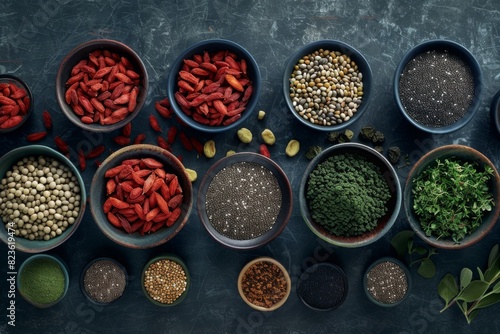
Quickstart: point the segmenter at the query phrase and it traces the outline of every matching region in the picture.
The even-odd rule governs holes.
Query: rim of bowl
[[[66,263],[62,259],[55,255],[43,254],[36,254],[29,257],[23,262],[19,268],[18,275],[16,280],[16,284],[18,289],[19,294],[29,303],[39,308],[47,308],[52,306],[60,302],[66,295],[69,288],[70,279],[69,276],[69,271]],[[61,296],[56,300],[50,303],[46,304],[41,304],[33,301],[26,296],[21,292],[21,288],[22,284],[20,279],[22,275],[24,268],[30,263],[41,259],[45,259],[50,260],[56,263],[61,269],[63,273],[65,282],[64,283],[64,290]]]
[[[16,148],[8,152],[0,158],[0,178],[3,178],[5,174],[12,166],[17,161],[24,157],[31,156],[46,155],[55,158],[61,163],[67,166],[73,173],[79,182],[81,202],[80,200],[80,212],[74,223],[65,231],[60,235],[53,238],[47,241],[43,240],[30,240],[16,236],[16,250],[28,253],[37,253],[47,251],[56,247],[62,244],[69,239],[79,226],[83,218],[87,203],[85,185],[81,176],[78,170],[71,161],[59,152],[47,146],[41,145],[29,145]],[[7,231],[3,225],[0,229],[0,239],[6,244],[8,244]],[[6,224],[0,218],[2,225]]]
[[[90,192],[90,209],[95,222],[103,234],[115,243],[129,248],[140,249],[152,248],[158,246],[167,242],[177,235],[186,224],[189,218],[193,204],[193,191],[192,184],[187,175],[183,164],[178,160],[176,156],[166,150],[154,145],[148,144],[139,144],[124,147],[114,152],[105,159],[96,171],[92,180]],[[179,178],[179,182],[182,186],[184,196],[181,215],[177,221],[173,225],[150,234],[146,234],[142,237],[136,232],[129,234],[112,226],[108,221],[105,214],[102,211],[102,205],[105,196],[105,185],[104,178],[105,170],[117,166],[124,160],[134,158],[147,157],[153,157],[157,159],[163,158],[168,159],[169,163],[162,161],[166,169],[172,170]],[[146,239],[151,243],[145,244]],[[126,154],[124,158],[121,154]]]
[[[306,45],[297,50],[288,60],[285,67],[282,84],[283,93],[288,110],[303,124],[313,129],[323,131],[335,131],[344,129],[351,125],[361,118],[368,108],[371,100],[373,81],[373,76],[370,64],[362,53],[352,46],[344,42],[337,40],[319,40]],[[348,55],[351,59],[355,61],[363,75],[363,96],[361,104],[356,113],[352,118],[347,121],[337,125],[329,126],[323,126],[314,124],[300,116],[294,109],[289,95],[290,87],[290,78],[293,68],[302,57],[320,49],[321,48],[327,48],[331,51],[339,51]]]
[[[491,122],[497,136],[500,136],[500,90],[498,90],[496,94],[494,96],[491,103],[490,108],[490,116]]]
[[[428,133],[435,134],[444,134],[453,132],[465,126],[474,116],[479,108],[481,100],[481,95],[483,88],[483,74],[479,63],[472,53],[462,45],[453,41],[445,39],[434,39],[419,43],[406,52],[402,58],[396,69],[393,80],[394,84],[393,91],[397,106],[402,115],[414,126],[419,129]],[[418,55],[428,50],[449,50],[459,57],[469,65],[474,82],[474,97],[468,110],[459,120],[449,125],[441,127],[433,127],[424,125],[415,121],[406,111],[400,98],[399,89],[400,76],[407,64]]]
[[[80,287],[83,295],[92,303],[96,305],[106,306],[115,302],[121,298],[125,292],[128,285],[129,277],[126,268],[120,263],[114,259],[109,257],[99,257],[94,259],[87,264],[82,271],[80,275]],[[84,278],[86,273],[91,266],[98,261],[108,261],[113,263],[121,269],[125,275],[125,286],[122,295],[110,302],[105,303],[99,302],[91,298],[85,289],[84,284]]]
[[[375,305],[388,308],[396,306],[400,304],[406,300],[411,293],[412,285],[412,279],[411,274],[407,266],[399,260],[395,258],[391,257],[383,257],[373,262],[373,263],[368,267],[364,273],[363,278],[363,289],[368,299]],[[369,272],[377,265],[384,262],[392,262],[399,266],[404,272],[406,277],[407,285],[407,290],[404,296],[398,301],[394,303],[390,304],[384,303],[375,299],[368,290],[367,283],[367,277]]]
[[[420,238],[430,245],[437,248],[444,249],[462,249],[470,246],[478,242],[492,230],[500,214],[500,186],[498,183],[500,176],[494,164],[485,155],[473,148],[463,145],[446,145],[434,149],[428,152],[417,161],[411,169],[406,180],[403,196],[406,217],[412,229],[416,234]],[[468,235],[457,244],[452,239],[438,239],[434,236],[428,237],[421,228],[420,222],[414,219],[413,209],[412,180],[426,168],[435,163],[436,158],[443,158],[456,156],[459,151],[465,151],[470,153],[466,158],[458,156],[458,159],[462,161],[474,161],[483,164],[487,164],[492,168],[494,172],[491,189],[492,194],[495,200],[495,208],[487,214],[492,221],[482,229],[485,217],[483,215],[483,222],[473,233]]]
[[[121,128],[136,117],[142,109],[147,98],[149,87],[149,80],[147,70],[144,63],[138,54],[129,46],[119,41],[111,39],[94,39],[82,43],[73,48],[64,58],[60,63],[56,77],[56,98],[60,108],[66,116],[72,123],[85,130],[97,132],[109,132]],[[87,53],[100,49],[109,49],[127,57],[141,76],[140,90],[137,99],[137,104],[135,110],[131,113],[123,120],[114,124],[109,125],[91,124],[84,124],[80,119],[66,103],[65,98],[66,87],[65,83],[70,76],[66,74],[70,72],[72,67],[76,65],[84,56],[76,58],[82,53]]]
[[[366,246],[382,238],[391,228],[394,224],[398,216],[401,207],[402,197],[402,192],[400,182],[396,172],[394,168],[385,157],[374,149],[366,145],[358,143],[351,142],[349,143],[342,143],[334,145],[324,150],[313,159],[306,168],[302,177],[299,188],[299,203],[302,217],[306,224],[315,235],[327,242],[334,245],[347,248],[353,248]],[[376,159],[369,160],[379,167],[383,166],[389,172],[385,174],[382,169],[382,175],[386,181],[391,191],[390,207],[388,212],[382,219],[386,223],[380,224],[373,230],[365,233],[359,236],[351,237],[341,237],[333,235],[311,220],[307,201],[305,197],[305,193],[310,174],[316,167],[321,162],[325,160],[336,152],[347,153],[352,153],[353,150],[372,156]],[[392,181],[388,183],[388,178]]]
[[[252,260],[245,265],[240,272],[237,281],[237,288],[240,296],[247,305],[256,310],[261,311],[273,311],[281,307],[287,300],[290,294],[292,285],[290,276],[288,272],[284,266],[280,262],[273,258],[265,256],[261,256],[263,257],[258,257]],[[278,302],[267,308],[253,304],[247,299],[243,291],[242,286],[242,280],[244,275],[249,268],[254,264],[259,262],[270,262],[276,265],[283,273],[285,277],[287,284],[287,290],[284,297]]]
[[[11,74],[0,74],[0,82],[10,81],[14,81],[19,84],[25,89],[30,100],[30,105],[26,114],[18,125],[5,129],[0,129],[0,134],[4,134],[9,133],[21,127],[25,123],[32,113],[34,108],[34,100],[32,92],[30,88],[26,82],[19,77]]]
[[[191,278],[189,272],[185,263],[181,258],[176,255],[172,254],[163,254],[165,255],[160,255],[153,258],[149,260],[143,268],[141,275],[141,280],[140,284],[143,292],[148,301],[155,305],[163,307],[168,307],[175,306],[181,303],[185,298],[189,290],[191,283]],[[169,260],[175,262],[180,265],[183,269],[185,273],[186,277],[186,286],[185,290],[174,302],[169,304],[165,303],[161,303],[155,300],[150,296],[145,287],[143,282],[144,282],[145,273],[150,265],[161,260]]]
[[[316,263],[304,270],[300,276],[297,285],[297,293],[300,299],[303,303],[305,305],[311,309],[317,311],[330,311],[335,309],[341,306],[345,301],[347,297],[349,284],[348,283],[347,277],[345,273],[340,266],[333,263],[327,262],[319,262],[321,263]],[[332,268],[339,273],[342,279],[344,288],[344,292],[342,297],[339,303],[329,308],[318,308],[308,304],[300,293],[300,287],[303,282],[310,274],[315,272],[319,266],[326,266]]]
[[[220,159],[211,166],[205,174],[199,186],[197,204],[199,218],[205,229],[212,238],[219,243],[229,248],[239,250],[251,250],[265,245],[269,243],[279,236],[290,220],[293,204],[293,195],[291,185],[285,173],[277,163],[270,159],[260,154],[251,152],[240,152]],[[207,216],[205,202],[208,189],[212,181],[216,174],[226,167],[241,162],[257,163],[272,172],[280,186],[282,197],[281,209],[273,227],[262,235],[253,239],[239,240],[232,239],[219,233],[211,224]],[[281,225],[276,223],[282,221]]]
[[[196,43],[190,46],[179,55],[170,67],[170,72],[167,79],[167,95],[170,101],[172,109],[181,120],[190,127],[197,130],[208,133],[217,133],[232,129],[239,126],[246,121],[256,108],[260,97],[262,83],[260,69],[255,59],[249,51],[241,45],[232,41],[224,39],[207,39]],[[175,94],[177,86],[176,80],[184,59],[189,58],[195,54],[205,51],[224,50],[224,47],[229,50],[235,52],[240,58],[244,58],[247,62],[249,68],[255,72],[253,76],[253,90],[252,95],[240,119],[229,125],[225,126],[210,126],[199,123],[195,121],[181,110],[175,98]],[[221,45],[216,47],[215,44]]]

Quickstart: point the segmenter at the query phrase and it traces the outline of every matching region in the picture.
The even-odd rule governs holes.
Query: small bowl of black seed
[[[128,276],[125,268],[120,263],[113,259],[101,257],[92,261],[86,266],[82,272],[80,280],[80,285],[83,293],[90,301],[99,305],[107,305],[119,299],[123,294],[128,282]]]
[[[334,40],[320,40],[302,47],[291,56],[286,64],[283,79],[283,91],[286,103],[291,113],[302,123],[314,129],[324,131],[333,131],[345,128],[357,121],[366,110],[370,101],[372,89],[372,72],[369,64],[363,55],[353,47],[343,42]]]
[[[410,273],[407,267],[400,261],[394,258],[384,257],[371,264],[366,271],[363,280],[363,284],[364,290],[369,300],[376,305],[384,307],[393,307],[402,303],[409,295],[411,291],[411,286],[412,282]]]
[[[280,234],[287,224],[291,214],[293,202],[291,186],[286,174],[274,161],[260,154],[247,152],[233,154],[218,161],[207,171],[200,185],[197,205],[200,219],[207,232],[219,243],[233,249],[245,250],[258,248],[270,242]]]
[[[396,70],[394,77],[394,94],[398,108],[408,121],[420,130],[434,134],[443,134],[455,131],[466,125],[473,117],[479,108],[482,89],[482,72],[479,64],[475,57],[463,46],[455,42],[447,40],[430,40],[417,45],[408,51],[403,57]]]

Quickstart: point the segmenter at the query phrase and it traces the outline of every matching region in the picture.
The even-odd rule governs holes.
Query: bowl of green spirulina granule
[[[47,308],[53,306],[63,299],[68,290],[69,282],[69,278],[67,266],[59,259],[54,256],[46,254],[38,254],[30,257],[21,264],[17,278],[17,287],[20,294],[23,298],[31,304],[39,308]]]

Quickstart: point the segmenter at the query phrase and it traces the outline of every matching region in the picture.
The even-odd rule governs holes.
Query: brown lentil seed
[[[150,297],[154,300],[163,304],[172,304],[186,291],[187,283],[187,276],[182,266],[178,263],[174,261],[166,259],[162,259],[152,263],[145,272],[143,283]]]

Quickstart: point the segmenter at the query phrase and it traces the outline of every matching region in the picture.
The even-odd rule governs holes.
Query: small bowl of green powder
[[[57,257],[46,254],[38,254],[30,257],[21,264],[17,278],[17,287],[20,294],[23,298],[31,304],[39,308],[47,308],[53,306],[63,299],[67,292],[69,285],[69,278],[67,266]]]
[[[319,237],[325,241],[338,246],[351,248],[364,246],[376,241],[389,231],[397,218],[401,205],[402,193],[398,177],[393,167],[384,156],[375,150],[365,145],[357,143],[343,143],[328,148],[315,157],[306,168],[300,184],[299,195],[299,202],[302,216],[309,228]]]

